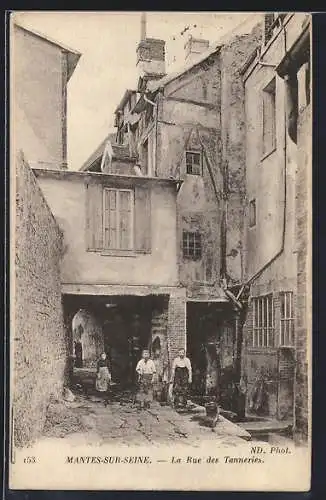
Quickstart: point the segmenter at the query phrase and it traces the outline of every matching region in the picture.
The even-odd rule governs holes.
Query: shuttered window
[[[86,186],[86,246],[88,251],[135,251],[147,253],[151,251],[151,214],[150,189],[146,186],[141,185],[128,189],[120,189],[113,187],[106,187],[99,183],[91,183]]]
[[[127,190],[108,188],[103,189],[103,204],[104,208],[103,227],[103,248],[108,249],[129,250],[133,249],[133,223],[134,215],[133,190]]]
[[[264,89],[262,93],[263,103],[263,145],[263,155],[266,155],[272,152],[276,147],[276,82],[274,77],[273,79]]]

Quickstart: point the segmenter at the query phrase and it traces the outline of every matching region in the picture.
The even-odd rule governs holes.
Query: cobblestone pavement
[[[56,423],[51,425],[46,433],[46,437],[61,437],[77,443],[80,439],[86,444],[93,444],[142,445],[179,444],[197,447],[206,440],[214,440],[222,446],[236,446],[244,442],[243,437],[248,440],[248,435],[241,429],[221,417],[214,430],[209,426],[200,407],[193,407],[187,411],[178,412],[169,406],[161,406],[158,402],[153,402],[150,409],[139,410],[130,402],[123,403],[115,402],[105,405],[103,401],[93,397],[88,399],[79,397],[73,402],[65,402],[64,406],[70,415],[61,421],[58,418]],[[80,428],[69,428],[69,421],[80,421]]]

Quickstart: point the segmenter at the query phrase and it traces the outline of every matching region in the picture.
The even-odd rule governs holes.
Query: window
[[[148,172],[149,156],[149,150],[148,139],[145,141],[144,142],[142,148],[142,169],[146,174],[147,176]]]
[[[204,79],[202,82],[203,98],[204,100],[208,100],[207,99],[208,94],[207,89],[208,91],[207,87],[207,83]]]
[[[249,227],[254,227],[256,224],[256,200],[254,199],[249,202]]]
[[[280,295],[280,345],[285,346],[293,346],[294,342],[294,324],[293,301],[293,292],[282,292]]]
[[[189,232],[183,231],[183,254],[184,258],[195,260],[200,260],[202,253],[201,234],[197,232]]]
[[[258,297],[253,299],[253,328],[252,347],[273,347],[275,344],[274,312],[274,308],[273,299],[272,295],[265,295],[267,296]]]
[[[110,249],[129,250],[133,248],[133,194],[132,190],[105,188],[103,192],[104,198],[103,237],[104,249]]]
[[[272,152],[276,147],[276,105],[275,101],[276,93],[276,83],[275,78],[267,85],[263,91],[263,145],[263,155],[266,155]]]
[[[233,328],[229,325],[224,325],[223,329],[224,331],[224,337],[223,335],[224,344],[225,346],[229,346],[229,347],[233,346]]]
[[[201,153],[199,152],[186,151],[186,168],[187,174],[194,175],[200,175],[202,174],[201,161]]]
[[[110,184],[104,186],[99,178],[93,179],[86,184],[85,217],[85,244],[88,252],[103,252],[107,255],[114,253],[120,254],[126,251],[129,256],[131,252],[151,253],[152,222],[151,213],[151,189],[146,181],[132,186],[131,182],[126,187],[125,182],[117,182],[117,179],[112,180]]]

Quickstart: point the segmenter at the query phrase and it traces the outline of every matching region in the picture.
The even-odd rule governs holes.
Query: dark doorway
[[[106,308],[103,320],[103,333],[105,350],[108,354],[111,362],[112,380],[118,383],[122,386],[127,386],[135,383],[135,373],[136,365],[140,358],[142,349],[149,347],[151,335],[151,309],[146,302],[146,298],[130,297],[124,297],[123,299],[117,300]]]
[[[193,372],[192,397],[200,401],[204,396],[215,397],[219,400],[226,350],[225,337],[228,330],[226,327],[232,317],[232,310],[228,303],[224,304],[209,302],[187,302],[187,353],[192,362]]]

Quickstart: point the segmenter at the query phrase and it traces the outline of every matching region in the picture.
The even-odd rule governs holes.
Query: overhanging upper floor
[[[178,181],[165,179],[84,172],[54,171],[33,169],[48,204],[64,234],[64,251],[61,269],[62,283],[76,285],[81,283],[87,285],[99,284],[175,286],[178,282],[177,255],[176,202]]]

